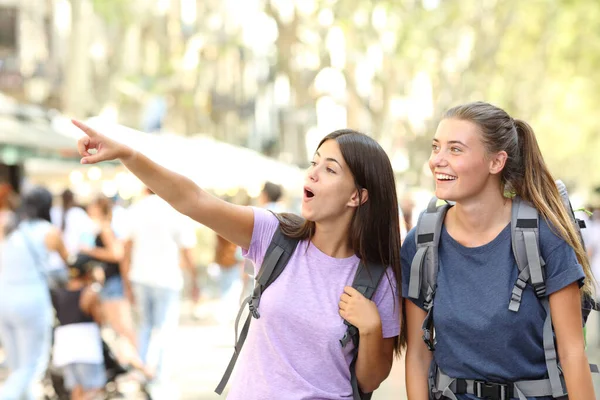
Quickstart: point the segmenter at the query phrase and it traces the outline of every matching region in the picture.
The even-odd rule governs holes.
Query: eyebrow
[[[336,159],[329,157],[324,160],[329,161],[337,163],[342,170],[343,168],[342,166]],[[316,155],[320,157],[321,157],[320,153],[317,151],[316,150]]]
[[[446,143],[451,144],[458,144],[463,146],[467,148],[469,148],[469,146],[462,142],[458,140],[451,140]],[[435,138],[433,138],[433,141],[439,143],[439,140]]]

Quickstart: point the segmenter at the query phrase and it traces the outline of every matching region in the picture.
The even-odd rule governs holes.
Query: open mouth
[[[309,188],[305,187],[304,190],[304,196],[307,198],[313,198],[314,196],[314,194]]]
[[[450,175],[446,174],[436,173],[435,176],[437,180],[444,181],[453,181],[457,179],[457,177],[455,176]]]

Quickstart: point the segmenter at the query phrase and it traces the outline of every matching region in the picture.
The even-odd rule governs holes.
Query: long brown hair
[[[509,155],[501,176],[502,180],[502,193],[515,194],[534,205],[542,216],[564,241],[573,248],[579,262],[582,266],[586,277],[582,291],[583,295],[591,296],[593,291],[593,284],[594,280],[588,258],[579,236],[559,193],[554,179],[545,163],[534,132],[530,125],[524,121],[512,118],[503,110],[490,104],[482,102],[475,102],[452,108],[445,114],[445,118],[453,118],[472,122],[478,126],[482,135],[483,142],[488,152],[493,153],[504,151]]]
[[[398,205],[394,175],[390,160],[381,146],[372,138],[362,133],[348,129],[333,131],[321,141],[317,149],[328,140],[335,140],[339,146],[343,157],[351,172],[360,197],[361,189],[366,189],[368,193],[368,200],[357,208],[352,218],[348,234],[348,239],[351,247],[368,268],[369,263],[376,263],[390,266],[394,275],[396,290],[393,290],[396,305],[401,306],[397,294],[401,287],[400,252],[400,235]],[[305,220],[296,214],[277,214],[283,233],[290,237],[309,241],[315,234],[316,225],[314,221]],[[399,337],[395,341],[396,354],[400,356],[402,348],[406,345],[405,323],[402,323]],[[404,311],[401,317],[404,321]]]

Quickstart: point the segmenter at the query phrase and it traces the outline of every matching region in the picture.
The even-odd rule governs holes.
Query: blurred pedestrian
[[[69,269],[69,280],[65,287],[52,291],[52,301],[56,314],[58,325],[55,329],[52,356],[53,365],[61,369],[65,387],[71,394],[71,400],[82,400],[97,399],[102,392],[107,380],[104,361],[100,328],[103,322],[100,298],[99,294],[104,278],[104,272],[100,265],[94,266],[93,262],[72,265]]]
[[[46,188],[34,187],[24,194],[18,214],[18,222],[15,229],[7,234],[0,257],[0,338],[5,350],[7,362],[10,373],[0,392],[0,400],[13,400],[20,399],[33,400],[35,383],[41,378],[47,367],[50,353],[53,314],[46,272],[49,252],[54,251],[58,252],[66,263],[68,255],[59,230],[51,225],[50,218],[50,209],[52,205],[52,195]]]
[[[62,192],[60,197],[61,203],[52,207],[50,211],[51,221],[56,227],[60,229],[62,238],[68,253],[71,256],[76,256],[81,248],[85,245],[85,239],[93,235],[93,225],[92,221],[85,210],[77,202],[74,194],[71,190],[67,189]],[[65,281],[68,275],[67,266],[61,258],[56,252],[51,252],[49,260],[49,267],[52,273],[62,277]]]
[[[174,342],[180,314],[181,292],[184,286],[184,279],[180,264],[189,272],[192,291],[192,299],[196,302],[199,294],[196,270],[193,260],[192,250],[196,245],[196,233],[189,219],[178,213],[162,199],[157,196],[149,189],[145,189],[143,198],[128,209],[128,225],[124,226],[125,252],[123,264],[123,275],[126,292],[138,309],[138,348],[141,359],[154,376],[154,384],[165,385],[170,379],[168,350]],[[149,356],[149,348],[155,349],[156,356],[153,361]]]
[[[277,213],[284,212],[284,208],[280,201],[283,194],[283,190],[281,186],[271,182],[265,182],[258,199],[259,206]]]
[[[230,204],[207,193],[190,180],[155,163],[133,149],[118,143],[80,123],[76,123],[87,135],[77,143],[84,165],[117,158],[154,191],[176,209],[212,229],[229,241],[243,248],[246,256],[255,262],[256,270],[260,268],[273,235],[280,226],[284,234],[301,240],[291,257],[285,270],[263,296],[260,305],[260,318],[252,324],[228,398],[233,399],[317,398],[342,399],[359,396],[358,388],[364,392],[373,392],[390,373],[394,352],[401,349],[399,314],[400,310],[396,292],[400,277],[399,250],[400,245],[398,207],[393,170],[389,159],[381,147],[369,136],[350,130],[335,131],[324,138],[318,147],[306,176],[302,209],[303,218],[289,214],[273,214],[263,209]],[[387,278],[381,280],[371,301],[351,286],[361,260],[368,265],[390,265]],[[341,347],[340,340],[346,330],[345,320],[357,329],[358,347],[351,343]],[[358,384],[353,391],[350,371],[355,371]],[[94,155],[90,154],[90,149],[98,149]]]
[[[104,319],[108,326],[112,328],[120,340],[121,344],[118,356],[123,363],[130,364],[137,369],[144,370],[145,366],[138,355],[135,332],[133,324],[131,306],[125,295],[123,276],[121,269],[121,262],[123,258],[123,245],[116,237],[112,228],[112,201],[101,194],[88,205],[87,211],[95,226],[95,233],[92,237],[89,246],[81,249],[81,253],[103,263],[105,281],[100,294]]]

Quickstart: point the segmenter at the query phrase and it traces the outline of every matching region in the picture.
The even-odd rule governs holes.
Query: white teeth
[[[456,177],[444,174],[436,174],[436,178],[440,180],[453,180],[457,179]]]

